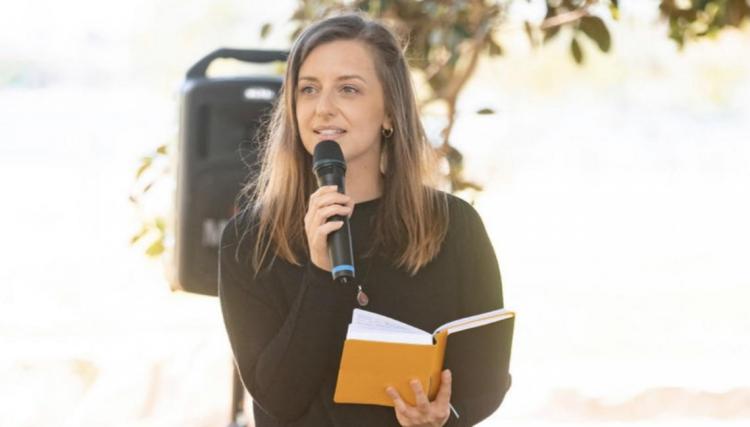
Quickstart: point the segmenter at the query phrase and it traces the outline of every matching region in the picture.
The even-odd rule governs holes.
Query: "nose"
[[[334,115],[336,111],[336,107],[335,103],[333,99],[333,95],[328,91],[323,91],[318,98],[315,111],[317,115],[324,117],[328,117]]]

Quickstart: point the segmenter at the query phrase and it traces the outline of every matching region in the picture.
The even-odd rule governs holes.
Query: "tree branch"
[[[590,15],[588,8],[598,1],[596,0],[587,0],[580,8],[553,16],[544,20],[539,27],[542,31],[552,27],[564,25],[564,24],[575,21],[585,16]]]

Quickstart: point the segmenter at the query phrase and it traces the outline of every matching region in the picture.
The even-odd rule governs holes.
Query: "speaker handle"
[[[186,79],[205,78],[207,69],[213,60],[221,58],[228,58],[240,60],[245,62],[258,63],[266,63],[276,61],[286,61],[288,55],[288,51],[266,50],[240,49],[231,48],[219,48],[207,55],[191,66],[186,75]]]

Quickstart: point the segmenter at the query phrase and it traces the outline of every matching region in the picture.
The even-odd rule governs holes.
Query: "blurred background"
[[[698,426],[743,426],[750,422],[750,271],[750,30],[747,23],[706,30],[685,24],[717,16],[710,2],[632,0],[618,5],[564,1],[554,15],[543,1],[501,1],[493,45],[483,52],[452,106],[437,101],[424,106],[424,122],[437,147],[447,150],[454,189],[478,207],[500,260],[506,306],[519,313],[511,365],[514,383],[501,408],[482,426]],[[181,89],[187,68],[216,47],[287,49],[305,3],[279,0],[272,5],[237,0],[10,2],[0,16],[0,185],[4,202],[0,214],[4,235],[0,242],[0,424],[4,426],[225,426],[230,421],[231,355],[216,298],[171,290],[168,278],[169,218],[174,213],[175,159]],[[256,72],[226,60],[208,70],[215,75]],[[436,84],[417,68],[414,76],[428,99]],[[598,16],[606,26],[606,38],[598,21],[581,26],[581,16]],[[679,21],[679,14],[692,8],[704,11]],[[714,2],[746,10],[747,2]],[[589,6],[589,15],[563,15]],[[563,23],[554,35],[550,19]],[[443,130],[450,124],[450,145]],[[262,72],[280,72],[267,65]]]

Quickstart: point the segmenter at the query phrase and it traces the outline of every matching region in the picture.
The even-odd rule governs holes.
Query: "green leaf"
[[[490,108],[485,107],[477,111],[477,114],[484,115],[488,115],[495,114],[494,110],[493,110]]]
[[[260,33],[260,38],[262,39],[266,39],[270,32],[272,28],[272,24],[270,23],[264,23],[261,28]]]
[[[162,233],[164,233],[165,229],[165,219],[162,217],[157,217],[154,222],[155,225],[158,230]]]
[[[577,64],[579,64],[579,65],[583,63],[583,53],[581,48],[576,38],[574,37],[571,42],[571,52]]]
[[[148,231],[148,228],[144,225],[139,232],[135,234],[131,237],[130,244],[132,245],[134,244],[144,236],[145,236]]]
[[[166,144],[162,144],[157,148],[156,152],[161,155],[166,155],[167,153],[167,146]]]
[[[619,7],[612,5],[610,5],[609,9],[612,17],[614,21],[619,21],[620,16]]]
[[[579,25],[579,29],[590,38],[595,41],[602,52],[608,52],[611,46],[611,39],[609,31],[601,18],[594,16],[587,16],[582,18]]]
[[[139,168],[136,173],[136,179],[140,178],[141,175],[151,166],[152,162],[152,158],[150,157],[144,157],[143,156],[141,165]]]
[[[161,240],[158,240],[154,242],[145,250],[146,255],[153,257],[157,256],[163,253],[164,252],[164,248],[163,244]]]

